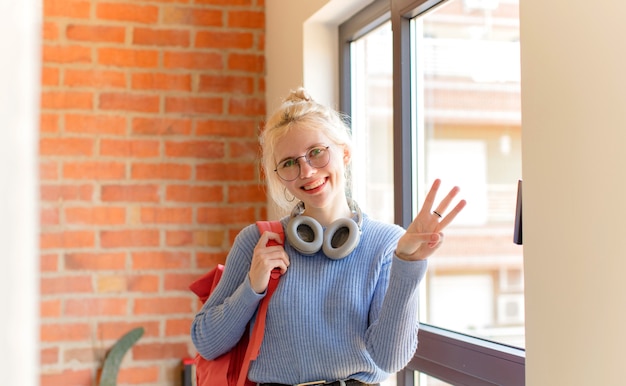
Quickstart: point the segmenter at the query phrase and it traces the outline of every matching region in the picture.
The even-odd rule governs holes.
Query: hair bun
[[[313,99],[310,95],[303,87],[299,87],[298,89],[292,91],[289,95],[285,100],[285,102],[290,102],[294,103],[306,101],[304,102],[311,102],[314,100]]]

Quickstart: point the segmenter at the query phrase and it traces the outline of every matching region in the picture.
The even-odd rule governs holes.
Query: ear
[[[343,145],[343,157],[344,165],[348,165],[350,163],[351,159],[351,149],[348,147],[350,146]]]

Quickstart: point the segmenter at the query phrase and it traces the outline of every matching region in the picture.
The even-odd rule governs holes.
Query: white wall
[[[33,386],[39,384],[39,327],[38,323],[39,307],[38,212],[37,173],[38,167],[37,158],[38,144],[40,64],[41,6],[39,0],[0,0],[0,221],[0,321],[0,376],[2,385],[16,385]]]
[[[609,0],[586,1],[558,0],[521,0],[522,95],[524,206],[524,245],[526,292],[527,385],[623,385],[626,354],[626,222],[626,53],[622,39],[626,34],[626,2]]]
[[[611,0],[521,0],[522,96],[524,207],[524,246],[526,293],[527,384],[532,386],[573,385],[623,385],[626,338],[626,175],[626,52],[621,38],[626,35],[626,2]],[[272,110],[287,92],[310,78],[307,72],[316,71],[305,63],[311,43],[303,34],[318,28],[326,28],[323,39],[332,35],[337,21],[327,16],[335,11],[327,7],[350,2],[350,7],[336,11],[342,20],[350,10],[369,1],[345,0],[298,2],[291,0],[267,0],[268,110]],[[318,77],[313,86],[332,103],[336,103],[337,85],[335,76]],[[315,62],[329,61],[322,71],[328,71],[336,62],[336,45],[322,54],[322,45],[315,44]],[[313,14],[314,29],[305,22]],[[321,14],[326,22],[316,20]]]

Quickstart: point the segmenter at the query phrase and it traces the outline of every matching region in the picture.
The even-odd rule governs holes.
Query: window
[[[340,27],[340,45],[342,49],[342,109],[352,117],[353,137],[361,154],[353,163],[353,195],[362,208],[373,217],[407,226],[415,215],[433,179],[442,178],[445,192],[452,184],[458,185],[469,206],[446,231],[446,243],[431,260],[422,291],[420,345],[416,358],[409,367],[413,372],[401,374],[396,382],[400,385],[472,384],[478,378],[500,384],[524,384],[524,309],[522,247],[513,243],[517,183],[521,176],[521,141],[518,0],[475,0],[417,1],[412,9],[402,0],[402,14],[398,11],[400,0],[374,2]],[[450,363],[450,358],[467,358],[459,363]]]

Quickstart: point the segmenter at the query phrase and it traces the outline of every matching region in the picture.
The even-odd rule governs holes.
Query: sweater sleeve
[[[254,227],[246,227],[237,237],[227,259],[222,277],[214,291],[194,318],[191,327],[191,339],[200,354],[207,359],[213,359],[230,350],[240,339],[246,330],[248,323],[253,317],[258,305],[264,294],[257,294],[251,287],[248,274],[251,262],[253,248],[257,241],[259,236]]]
[[[427,261],[405,261],[393,256],[390,263],[383,267],[377,288],[370,319],[371,323],[368,329],[366,339],[367,348],[373,361],[382,369],[389,373],[394,373],[405,367],[412,357],[417,347],[419,285],[427,270]]]

